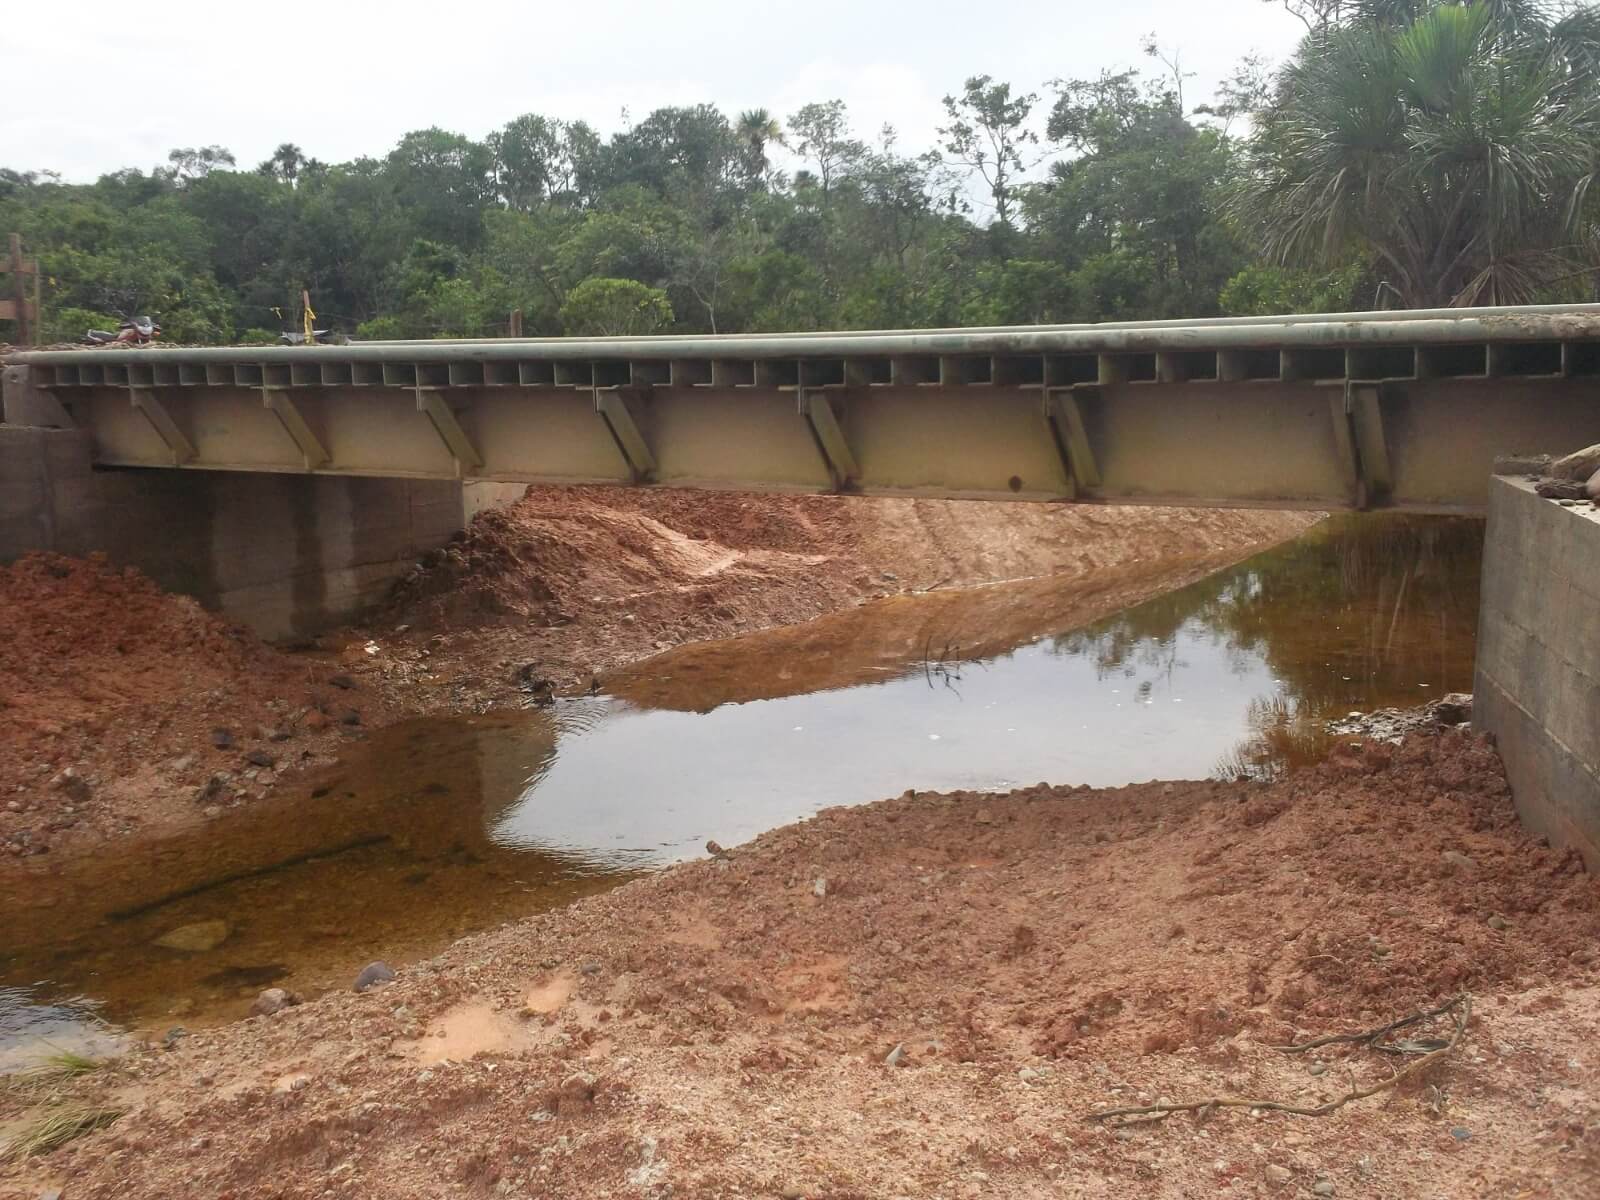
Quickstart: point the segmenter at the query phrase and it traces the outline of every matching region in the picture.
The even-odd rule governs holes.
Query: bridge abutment
[[[207,606],[273,640],[305,636],[349,620],[382,599],[391,584],[428,551],[446,543],[478,510],[521,494],[522,486],[445,481],[212,471],[106,470],[92,467],[90,434],[78,430],[0,424],[0,561],[9,562],[35,549],[78,555],[101,551],[117,564],[138,567],[164,588],[194,596]]]
[[[1522,477],[1494,476],[1490,485],[1474,688],[1474,724],[1494,735],[1523,822],[1558,845],[1578,848],[1592,871],[1600,871],[1600,634],[1600,512],[1587,505],[1568,507],[1535,495],[1532,484]]]

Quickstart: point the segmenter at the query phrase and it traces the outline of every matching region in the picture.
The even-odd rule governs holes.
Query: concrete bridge
[[[1560,449],[1600,441],[1600,306],[1548,306],[912,332],[374,343],[320,347],[108,349],[19,353],[4,360],[7,422],[83,431],[95,466],[515,482],[595,482],[1009,499],[1482,512],[1492,459],[1512,451]]]

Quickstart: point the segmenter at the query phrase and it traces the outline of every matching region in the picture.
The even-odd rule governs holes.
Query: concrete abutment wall
[[[1587,505],[1568,507],[1537,496],[1526,479],[1499,475],[1491,481],[1483,570],[1474,695],[1474,725],[1493,733],[1524,823],[1556,844],[1579,849],[1591,871],[1600,871],[1600,512]]]
[[[393,581],[408,571],[422,554],[447,542],[479,510],[521,495],[521,485],[304,475],[91,468],[89,434],[67,429],[0,424],[0,562],[9,562],[32,550],[78,555],[103,551],[115,564],[139,567],[164,588],[193,595],[207,606],[273,640],[305,636],[349,620],[383,599]]]

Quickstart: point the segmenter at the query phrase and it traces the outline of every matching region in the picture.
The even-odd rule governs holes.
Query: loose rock
[[[210,738],[212,745],[219,749],[227,749],[233,747],[234,741],[232,733],[226,728],[217,727],[211,731]]]
[[[221,945],[231,933],[229,924],[223,920],[218,919],[193,923],[175,928],[155,939],[154,944],[166,948],[189,953],[198,953],[210,951]]]
[[[301,1000],[298,995],[283,988],[273,987],[262,991],[252,1005],[250,1010],[252,1015],[270,1016],[288,1007],[299,1004]]]
[[[1600,469],[1600,442],[1557,459],[1550,467],[1550,475],[1556,479],[1576,481],[1580,483],[1591,479]]]
[[[381,960],[369,964],[361,970],[356,979],[353,990],[359,993],[381,984],[393,981],[396,977],[394,970]]]

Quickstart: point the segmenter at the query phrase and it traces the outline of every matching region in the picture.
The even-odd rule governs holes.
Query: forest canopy
[[[239,164],[224,146],[179,147],[156,169],[127,168],[82,185],[23,169],[0,169],[0,232],[17,230],[41,265],[45,340],[65,340],[134,312],[157,314],[172,341],[267,341],[298,324],[302,288],[325,324],[365,337],[501,336],[516,309],[528,334],[769,331],[982,325],[1595,299],[1600,293],[1600,203],[1590,187],[1600,145],[1600,19],[1594,6],[1518,0],[1286,0],[1307,29],[1295,55],[1278,67],[1247,58],[1203,104],[1187,94],[1180,56],[1150,38],[1140,68],[1045,81],[1030,91],[982,74],[961,81],[943,101],[937,149],[908,154],[890,127],[867,134],[840,100],[819,100],[782,115],[761,109],[729,114],[710,104],[661,108],[608,137],[587,124],[525,113],[480,140],[436,127],[410,132],[383,156],[325,164],[288,141],[258,165]]]

